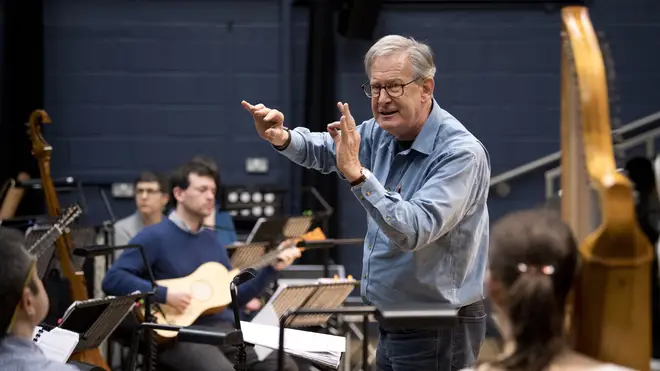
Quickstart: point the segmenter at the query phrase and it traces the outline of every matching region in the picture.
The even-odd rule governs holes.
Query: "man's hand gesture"
[[[243,100],[240,104],[253,116],[254,124],[259,136],[274,145],[279,146],[283,145],[287,141],[289,133],[283,128],[284,116],[280,111],[266,107],[262,104],[253,105]]]
[[[335,143],[336,149],[336,157],[337,167],[350,183],[360,178],[362,174],[362,166],[359,160],[359,152],[361,137],[357,130],[355,121],[351,114],[347,103],[338,102],[337,106],[342,115],[340,121],[332,123],[328,125],[328,131]]]

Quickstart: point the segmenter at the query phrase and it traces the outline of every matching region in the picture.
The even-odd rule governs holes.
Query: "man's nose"
[[[381,89],[380,93],[378,96],[378,103],[380,104],[387,103],[391,101],[391,98],[385,89]]]

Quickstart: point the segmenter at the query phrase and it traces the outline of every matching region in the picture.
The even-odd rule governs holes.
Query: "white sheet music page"
[[[257,314],[250,323],[257,324],[275,326],[279,326],[279,320],[272,303],[277,297],[287,286],[286,284],[280,284],[268,302]],[[255,344],[254,350],[260,362],[262,361],[270,355],[273,351],[273,349]]]
[[[40,348],[46,357],[54,361],[62,363],[66,363],[74,350],[79,341],[79,334],[59,328],[54,328],[50,331],[37,327],[35,329],[33,338],[38,347]]]
[[[342,353],[346,352],[346,339],[343,337],[293,329],[285,329],[284,348],[285,352],[291,354],[295,355],[332,367],[337,368],[340,362]],[[240,321],[245,342],[268,348],[272,351],[279,348],[279,327]]]

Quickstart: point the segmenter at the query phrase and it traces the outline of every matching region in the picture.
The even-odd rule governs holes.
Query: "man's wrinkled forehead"
[[[370,83],[404,83],[408,81],[412,78],[413,72],[412,62],[407,54],[403,53],[399,53],[376,57],[371,67],[370,78]]]

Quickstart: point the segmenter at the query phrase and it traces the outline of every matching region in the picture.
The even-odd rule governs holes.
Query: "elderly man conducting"
[[[487,206],[490,172],[489,157],[483,145],[455,118],[440,107],[433,97],[435,68],[432,52],[428,45],[406,37],[391,35],[382,38],[371,47],[364,60],[368,81],[362,87],[370,99],[374,117],[357,126],[347,103],[337,103],[342,119],[327,126],[327,133],[314,133],[303,127],[289,129],[285,127],[283,114],[262,104],[253,105],[245,101],[241,103],[253,117],[257,133],[283,155],[299,165],[325,173],[336,172],[349,183],[354,195],[367,212],[368,226],[364,246],[361,294],[365,303],[378,306],[404,302],[414,308],[415,303],[447,303],[459,309],[459,324],[445,329],[380,327],[376,361],[379,370],[415,371],[456,370],[473,365],[485,335],[486,317],[483,302],[483,284],[487,261],[489,224]]]

